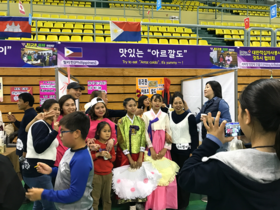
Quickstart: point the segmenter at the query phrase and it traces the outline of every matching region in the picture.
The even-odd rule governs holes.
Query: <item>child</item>
[[[127,111],[127,115],[119,120],[118,125],[118,142],[119,144],[117,148],[117,156],[116,167],[124,166],[126,165],[130,165],[132,169],[139,169],[142,165],[144,152],[145,152],[146,141],[145,132],[145,123],[140,117],[135,115],[137,108],[135,99],[131,98],[124,99],[123,106]],[[130,202],[131,209],[135,208],[136,202],[145,202],[147,198],[141,199],[137,198],[133,200],[127,200],[119,199],[118,204]]]
[[[93,188],[92,195],[94,201],[93,204],[93,209],[98,209],[99,201],[100,197],[102,198],[103,210],[111,210],[111,199],[110,194],[111,196],[112,176],[113,163],[116,158],[114,146],[110,152],[106,151],[106,142],[110,139],[111,135],[111,129],[110,125],[106,122],[100,122],[97,127],[95,138],[95,144],[101,145],[98,152],[94,151],[91,152],[95,167],[94,168]]]
[[[89,118],[84,114],[80,112],[75,112],[65,116],[60,120],[61,132],[61,139],[64,145],[65,146],[70,148],[65,153],[59,165],[59,168],[52,168],[43,163],[38,163],[36,168],[39,173],[45,174],[49,174],[53,177],[57,175],[54,190],[49,190],[34,188],[30,189],[25,195],[32,201],[42,200],[40,199],[56,202],[56,208],[59,210],[73,209],[86,210],[92,209],[93,200],[91,196],[93,175],[93,164],[92,159],[85,142],[90,125]]]
[[[153,160],[160,160],[164,157],[171,160],[171,156],[170,152],[171,148],[171,144],[165,142],[165,137],[166,133],[171,136],[171,132],[169,124],[169,118],[167,114],[161,111],[161,107],[163,103],[163,99],[161,95],[157,94],[154,94],[151,99],[151,110],[143,114],[143,118],[145,122],[148,133],[146,136],[147,145],[149,149],[149,153]],[[158,186],[156,190],[151,193],[148,197],[146,204],[145,209],[162,210],[168,208],[173,209],[177,209],[177,185],[175,177],[177,171],[174,168],[169,171],[173,173],[175,179],[166,186]]]

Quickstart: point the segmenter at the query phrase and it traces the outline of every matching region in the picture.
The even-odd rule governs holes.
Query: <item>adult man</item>
[[[82,91],[85,90],[85,87],[81,86],[79,83],[75,82],[72,82],[68,84],[67,89],[67,94],[72,96],[73,98],[78,99],[79,99],[82,94]]]
[[[33,107],[34,101],[34,97],[29,93],[23,93],[19,95],[19,99],[17,103],[19,110],[23,110],[24,111],[24,115],[21,122],[20,122],[16,119],[14,115],[10,114],[8,116],[9,121],[15,124],[15,126],[19,129],[18,132],[18,136],[16,148],[16,153],[19,157],[20,163],[20,171],[22,171],[22,165],[25,159],[26,155],[27,147],[26,149],[27,143],[27,133],[25,130],[26,126],[35,118],[37,114]],[[26,190],[29,187],[25,186]]]

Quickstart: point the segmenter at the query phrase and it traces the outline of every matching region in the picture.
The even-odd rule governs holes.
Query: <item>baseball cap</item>
[[[78,89],[85,90],[85,87],[81,86],[80,84],[75,82],[72,82],[68,84],[67,89]]]

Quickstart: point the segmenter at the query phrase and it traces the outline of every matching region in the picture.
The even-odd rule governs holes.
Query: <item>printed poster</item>
[[[32,95],[33,95],[33,91],[32,87],[11,87],[10,96],[11,94],[11,102],[17,102],[19,100],[18,97],[21,93],[26,93],[26,92],[31,94]]]
[[[150,99],[153,94],[162,94],[162,92],[164,89],[164,78],[136,78],[136,94],[138,98],[142,95],[147,95]]]
[[[107,81],[101,80],[89,80],[88,83],[88,94],[90,94],[94,91],[105,91],[107,94]]]
[[[0,41],[0,67],[28,67],[26,68],[35,67],[57,67],[57,43],[53,42],[37,42],[15,41],[10,41],[4,40],[6,41]]]
[[[45,100],[52,99],[56,99],[56,88],[55,81],[40,81],[40,89],[39,87],[40,91],[40,105],[42,105],[43,104]]]

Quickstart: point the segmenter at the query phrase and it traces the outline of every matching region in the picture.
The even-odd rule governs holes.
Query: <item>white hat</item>
[[[92,107],[98,103],[100,103],[98,102],[104,103],[105,106],[105,103],[102,98],[98,97],[96,97],[92,99],[90,103],[91,103],[91,107]],[[99,99],[98,101],[96,100]]]

